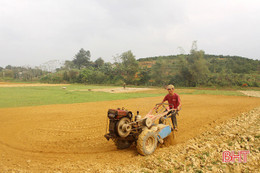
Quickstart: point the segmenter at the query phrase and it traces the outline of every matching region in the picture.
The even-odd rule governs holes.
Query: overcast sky
[[[25,65],[37,66],[50,60],[72,60],[76,53],[82,48],[91,52],[91,60],[93,61],[100,57],[107,61],[113,62],[113,56],[131,50],[137,58],[148,57],[162,55],[175,55],[180,53],[178,47],[182,47],[187,54],[191,48],[192,41],[197,40],[198,49],[204,50],[207,54],[226,55],[233,55],[242,56],[253,59],[260,59],[260,0],[0,0],[0,66],[4,67],[8,65],[20,66]]]

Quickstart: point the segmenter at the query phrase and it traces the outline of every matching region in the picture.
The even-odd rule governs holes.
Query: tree
[[[86,84],[99,84],[104,83],[106,77],[105,74],[100,71],[95,70],[93,67],[88,67],[90,68],[86,68],[82,70],[81,69],[80,76],[81,82],[85,83]]]
[[[94,66],[97,68],[101,68],[104,64],[104,61],[101,57],[99,58],[94,62]]]
[[[67,59],[64,63],[63,68],[65,70],[70,70],[74,68],[75,66],[73,62],[68,60]]]
[[[155,81],[156,85],[165,85],[169,83],[170,75],[173,70],[171,64],[166,60],[158,60],[152,67],[151,71],[152,71],[151,75],[152,77],[151,79]]]
[[[171,83],[175,84],[176,83],[177,85],[184,86],[190,86],[191,81],[189,80],[193,77],[192,76],[189,70],[189,64],[188,66],[187,56],[186,56],[182,54],[183,55],[179,55],[178,58],[179,69],[177,74],[175,75],[171,81]]]
[[[65,81],[69,81],[69,77],[67,71],[64,71],[63,74],[63,80]]]
[[[207,83],[205,80],[207,79],[207,76],[209,72],[207,62],[204,57],[204,51],[200,50],[199,52],[197,49],[197,45],[195,40],[192,45],[192,49],[190,51],[190,55],[188,55],[184,57],[180,56],[181,67],[178,75],[186,81],[185,84],[187,86],[194,86],[201,85]]]
[[[91,57],[89,49],[88,51],[85,51],[82,47],[80,50],[75,56],[72,62],[73,62],[78,69],[81,69],[82,67],[86,67],[90,65],[90,57]]]
[[[68,72],[68,76],[71,83],[72,82],[73,83],[78,82],[79,71],[77,69],[73,69]]]
[[[12,66],[10,65],[8,65],[4,68],[10,70],[12,69]]]
[[[131,51],[131,50],[128,51],[121,54],[120,58],[122,61],[122,73],[124,77],[126,83],[132,83],[134,82],[135,74],[137,73],[139,66],[138,68],[138,63],[136,59],[135,58],[135,57]]]
[[[150,79],[151,79],[151,74],[150,76],[151,72],[151,69],[146,67],[140,70],[139,78],[140,78],[138,82],[139,85],[147,85],[148,84]]]
[[[201,51],[191,50],[191,54],[188,58],[189,67],[189,71],[191,75],[191,79],[192,85],[196,86],[199,85],[203,84],[207,78],[207,75],[209,72],[207,64],[207,62],[204,58],[204,51],[200,50]]]

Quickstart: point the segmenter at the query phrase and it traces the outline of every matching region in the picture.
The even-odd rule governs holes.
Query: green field
[[[94,102],[100,101],[119,100],[134,98],[153,97],[160,96],[164,96],[168,92],[158,88],[154,90],[148,91],[139,92],[131,93],[114,93],[100,92],[88,91],[88,89],[111,88],[107,86],[81,85],[67,85],[65,90],[60,86],[48,86],[26,87],[0,87],[0,108],[13,107],[33,106],[55,104],[69,104],[73,103]],[[177,89],[176,92],[181,95],[188,94],[196,95],[199,94],[224,95],[242,96],[243,94],[237,91],[219,90],[195,89],[186,88],[184,89]]]
[[[109,93],[103,92],[83,91],[79,91],[83,89],[109,88],[102,86],[96,86],[74,85],[66,86],[66,90],[59,86],[54,86],[48,87],[44,86],[34,87],[4,87],[0,88],[0,108],[9,107],[35,106],[39,105],[58,104],[69,104],[73,103],[92,102],[111,100],[119,100],[132,98],[149,97],[159,96],[163,94],[136,93]]]

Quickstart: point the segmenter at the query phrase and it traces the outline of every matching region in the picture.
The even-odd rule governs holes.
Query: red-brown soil
[[[107,121],[107,110],[110,108],[124,107],[134,112],[139,110],[141,115],[145,115],[153,107],[155,103],[161,102],[162,97],[155,97],[153,98],[144,98],[124,100],[87,103],[60,105],[54,105],[14,108],[4,108],[0,109],[0,172],[16,171],[21,172],[25,171],[36,172],[46,171],[55,172],[78,172],[82,171],[89,172],[94,172],[100,170],[104,170],[118,166],[123,167],[129,164],[135,164],[135,157],[146,159],[138,154],[134,146],[125,150],[117,150],[112,141],[107,141],[104,137]],[[179,130],[176,134],[177,138],[175,141],[176,145],[180,145],[187,140],[200,134],[215,125],[239,114],[260,106],[260,99],[251,97],[218,96],[206,95],[183,95],[181,97],[183,106],[178,119]],[[160,152],[160,147],[154,152]]]

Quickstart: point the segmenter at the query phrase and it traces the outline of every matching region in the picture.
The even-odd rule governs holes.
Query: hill
[[[215,73],[227,72],[243,74],[260,74],[260,61],[238,56],[232,56],[226,55],[228,56],[220,55],[215,55],[205,54],[204,57],[207,61],[210,72]],[[141,68],[144,67],[151,68],[156,62],[157,61],[167,61],[170,63],[176,63],[180,57],[189,57],[190,55],[191,54],[188,54],[184,55],[179,55],[159,56],[142,58],[138,59],[139,65]]]

